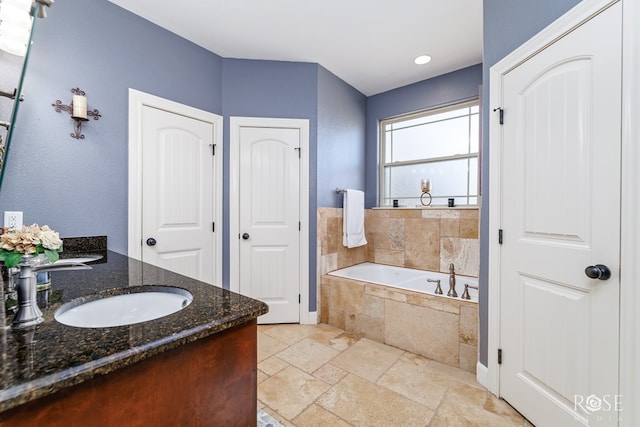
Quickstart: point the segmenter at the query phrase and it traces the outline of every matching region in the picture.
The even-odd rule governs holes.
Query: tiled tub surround
[[[11,319],[2,311],[2,320],[4,328],[0,329],[0,355],[2,362],[0,373],[0,425],[8,414],[37,399],[49,399],[59,395],[66,396],[75,387],[80,387],[129,369],[136,370],[145,363],[158,358],[165,360],[177,351],[196,345],[250,324],[255,325],[255,319],[269,310],[264,303],[135,260],[110,251],[107,256],[92,265],[92,270],[52,272],[52,298],[47,306],[41,306],[46,321],[32,331],[8,329]],[[195,298],[190,305],[177,313],[154,320],[126,326],[107,328],[76,328],[63,325],[53,319],[54,312],[63,304],[77,298],[95,294],[110,295],[124,288],[157,284],[187,289]],[[26,339],[31,336],[35,344],[28,344]],[[249,369],[246,375],[253,375]]]
[[[450,263],[455,264],[457,274],[477,277],[479,266],[479,210],[475,208],[375,209],[365,209],[365,228],[367,245],[358,248],[348,249],[342,245],[342,208],[318,208],[318,253],[320,258],[318,264],[320,276],[332,271],[367,261],[382,264],[432,271],[448,272]]]
[[[350,250],[342,246],[342,208],[318,208],[318,233],[319,317],[320,321],[377,341],[389,344],[474,373],[477,361],[478,313],[477,304],[459,299],[454,300],[397,289],[391,289],[375,284],[327,276],[329,272],[365,262],[370,262],[437,272],[448,273],[450,263],[454,264],[457,274],[477,278],[479,266],[479,210],[474,208],[365,209],[365,229],[368,245]],[[461,296],[465,285],[458,280],[457,291]],[[449,283],[445,280],[441,285],[446,295]],[[428,289],[435,285],[430,283]]]
[[[329,275],[323,275],[320,288],[321,301],[320,322],[335,326],[348,332],[424,356],[430,359],[471,372],[475,373],[477,361],[478,331],[478,310],[477,303],[464,300],[439,296]],[[444,292],[448,291],[448,282],[441,284]],[[435,284],[425,282],[425,288],[431,288]],[[462,284],[464,279],[457,282]]]

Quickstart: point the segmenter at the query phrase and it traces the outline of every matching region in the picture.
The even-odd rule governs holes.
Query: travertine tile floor
[[[474,375],[396,348],[352,335],[332,326],[321,324],[317,325],[259,325],[258,330],[258,406],[285,426],[320,426],[324,427],[359,426],[532,426],[523,417],[505,402],[494,397],[476,382]]]

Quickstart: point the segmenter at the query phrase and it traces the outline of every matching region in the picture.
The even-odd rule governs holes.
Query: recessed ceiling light
[[[414,59],[415,64],[419,65],[423,65],[429,63],[431,60],[432,59],[430,55],[421,55]]]

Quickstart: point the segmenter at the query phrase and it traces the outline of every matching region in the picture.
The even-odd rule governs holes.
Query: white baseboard
[[[478,382],[479,383],[484,387],[488,389],[488,368],[479,362],[477,363],[476,372],[476,378]]]
[[[306,319],[301,319],[300,325],[301,324],[303,324],[314,325],[318,323],[318,315],[317,311],[315,312],[309,312],[306,317]]]

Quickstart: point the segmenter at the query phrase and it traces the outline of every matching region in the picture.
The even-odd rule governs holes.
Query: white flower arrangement
[[[51,229],[46,225],[41,227],[36,224],[29,226],[25,226],[20,230],[8,232],[0,235],[0,261],[4,261],[5,266],[9,268],[16,266],[21,260],[24,255],[38,255],[44,253],[48,260],[52,263],[56,262],[59,258],[59,254],[63,249],[63,243],[59,236],[59,233]]]

